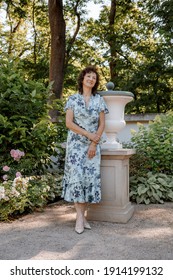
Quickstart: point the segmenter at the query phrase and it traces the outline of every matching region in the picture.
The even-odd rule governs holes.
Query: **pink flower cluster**
[[[22,175],[20,172],[16,172],[16,178],[19,177],[23,176]]]
[[[5,182],[8,178],[8,176],[7,175],[3,175],[2,177]]]
[[[3,166],[3,171],[8,172],[10,170],[10,166],[9,168],[6,164],[6,166]],[[7,175],[3,175],[3,179],[5,182],[8,178],[8,176]]]
[[[15,150],[13,148],[10,152],[10,154],[13,158],[14,160],[19,161],[21,157],[25,155],[25,153],[19,150]]]
[[[17,150],[12,149],[10,152],[11,157],[16,161],[19,161],[22,156],[25,156],[25,153],[23,151]],[[8,172],[10,169],[10,167],[6,165],[2,167],[3,171]],[[22,175],[19,171],[17,172],[16,172],[15,176],[17,177],[15,178],[22,177]],[[6,181],[8,180],[8,176],[6,174],[2,176],[3,180]]]
[[[21,177],[22,177],[22,174],[20,172],[16,172],[16,175],[15,173],[16,178]],[[6,181],[8,180],[8,174],[7,176],[6,174],[2,176],[3,180]],[[4,169],[3,168],[3,170],[4,170]]]
[[[3,166],[3,171],[4,171],[8,172],[10,169],[11,168],[7,166]]]

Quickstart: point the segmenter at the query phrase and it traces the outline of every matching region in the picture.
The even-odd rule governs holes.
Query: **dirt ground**
[[[126,224],[122,224],[94,221],[90,222],[92,230],[85,230],[84,234],[79,235],[74,231],[75,219],[75,212],[73,206],[61,201],[57,203],[45,208],[43,212],[37,212],[22,217],[10,223],[0,222],[0,259],[3,260],[144,260],[173,260],[173,203],[166,203],[162,205],[135,205],[135,211],[133,216]]]

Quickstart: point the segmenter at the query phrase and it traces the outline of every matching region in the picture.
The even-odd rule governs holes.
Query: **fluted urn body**
[[[105,127],[106,141],[102,146],[103,149],[108,149],[112,150],[120,148],[122,148],[122,144],[117,141],[117,133],[119,132],[125,127],[126,123],[124,119],[124,115],[125,105],[133,100],[134,96],[133,93],[125,91],[113,91],[114,85],[111,81],[106,85],[108,90],[106,91],[100,91],[99,93],[104,99],[108,107],[109,113],[110,114],[106,114],[105,119]]]

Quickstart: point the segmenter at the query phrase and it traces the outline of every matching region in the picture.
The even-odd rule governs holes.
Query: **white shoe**
[[[86,219],[85,217],[84,219],[84,228],[87,229],[91,229],[91,227],[87,220]]]
[[[82,219],[77,219],[76,222],[75,229],[76,233],[80,234],[84,232],[84,224]]]

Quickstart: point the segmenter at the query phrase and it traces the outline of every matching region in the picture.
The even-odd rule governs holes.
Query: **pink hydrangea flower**
[[[11,156],[15,159],[13,160],[19,161],[21,157],[25,155],[25,153],[23,151],[17,150],[12,149],[10,152]]]
[[[10,152],[10,154],[13,158],[14,157],[16,156],[16,152],[13,148]]]
[[[11,168],[7,166],[3,166],[3,171],[4,171],[8,172],[10,169]]]
[[[23,176],[22,175],[20,172],[16,172],[16,178],[19,177]]]
[[[3,177],[2,177],[5,182],[8,178],[8,176],[7,175],[3,175]]]

